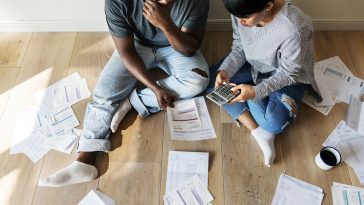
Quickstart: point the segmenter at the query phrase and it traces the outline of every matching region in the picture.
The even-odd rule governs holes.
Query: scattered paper
[[[59,81],[43,90],[37,92],[34,96],[35,99],[40,108],[41,113],[53,114],[65,109],[82,100],[90,96],[91,94],[87,86],[86,80],[81,78],[77,72]]]
[[[351,97],[347,113],[347,116],[346,121],[348,126],[360,133],[364,135],[364,102],[360,101],[360,100],[353,96],[351,96]]]
[[[204,97],[200,96],[192,99],[182,101],[175,104],[179,107],[174,108],[176,109],[167,108],[167,114],[170,131],[171,137],[174,140],[185,140],[189,141],[204,140],[216,138],[216,134],[210,117],[208,111]],[[192,108],[193,100],[198,111],[199,120],[192,120],[191,125],[192,128],[188,128],[188,126],[184,126],[185,129],[179,128],[183,126],[175,125],[180,123],[182,121],[173,121],[173,119],[177,119],[173,116],[177,111],[177,113],[182,110],[189,110],[185,108]],[[188,122],[184,122],[180,124],[188,124]],[[200,122],[200,126],[198,128],[198,121]],[[190,106],[182,107],[186,104]]]
[[[48,142],[48,146],[52,149],[69,154],[71,153],[74,147],[82,133],[82,130],[74,128],[75,129],[69,130],[67,131],[62,134],[52,138],[47,138]]]
[[[324,194],[322,188],[316,186],[300,180],[284,174],[281,174],[279,179],[274,197],[271,205],[293,205],[291,204],[300,205],[321,205],[323,198]]]
[[[315,63],[314,68],[314,76],[319,90],[322,98],[322,102],[317,102],[313,96],[308,92],[306,92],[302,100],[306,104],[311,107],[325,115],[329,113],[335,104],[335,103],[342,102],[349,103],[350,97],[352,95],[358,98],[364,93],[364,81],[361,79],[356,77],[352,74],[347,66],[343,63],[339,57],[335,56],[336,57],[331,58]]]
[[[316,64],[314,71],[315,76],[315,80],[319,89],[322,99],[322,101],[320,102],[315,103],[315,106],[331,106],[335,105],[335,102],[328,86],[326,82],[325,76],[323,72],[319,72],[323,70],[318,67],[325,67],[325,65],[321,64]]]
[[[344,184],[334,182],[332,188],[331,186],[332,193],[333,205],[360,205],[364,204],[364,189],[362,188]]]
[[[15,122],[14,131],[11,144],[10,154],[22,153],[21,152],[21,144],[25,142],[32,134],[42,129],[43,124],[40,119],[37,109],[35,106],[28,106],[30,107],[25,107],[21,108],[18,110],[16,115]]]
[[[201,180],[198,175],[196,175],[193,177],[182,186],[175,190],[170,192],[164,196],[164,201],[166,205],[187,205],[185,204],[192,205],[207,205],[214,199],[213,197]]]
[[[47,117],[48,125],[46,129],[47,135],[47,137],[53,137],[64,133],[69,130],[71,130],[76,127],[80,124],[74,112],[71,107],[69,107],[54,114],[54,115]]]
[[[50,149],[46,144],[46,139],[44,135],[39,131],[34,133],[21,145],[21,151],[30,159],[31,159],[33,163],[35,163],[43,157]]]
[[[208,164],[209,154],[205,152],[191,152],[173,151],[169,151],[168,166],[167,170],[166,189],[165,193],[167,194],[172,191],[178,188],[184,184],[194,176],[197,174],[200,178],[204,186],[208,188]]]
[[[80,205],[116,205],[115,201],[106,195],[99,191],[95,189],[93,189],[77,204]]]
[[[70,154],[78,139],[81,134],[81,130],[73,129],[80,124],[71,106],[90,95],[87,85],[86,80],[81,78],[78,73],[75,73],[59,81],[47,88],[39,92],[34,96],[38,106],[33,106],[21,108],[20,109],[17,114],[15,127],[11,145],[10,154],[24,153],[26,155],[35,163],[40,159],[51,149]]]
[[[364,92],[364,81],[361,79],[351,75],[341,72],[329,67],[327,67],[324,73],[325,78],[328,86],[333,96],[334,96],[339,100],[348,104],[349,104],[350,98],[351,94],[352,95],[357,98],[360,98],[361,94],[363,94]]]
[[[364,135],[360,134],[351,128],[347,126],[345,122],[341,121],[328,137],[322,146],[330,146],[334,147],[339,151],[342,156],[343,161],[344,161],[353,168],[358,177],[361,184],[364,184],[364,148],[363,150],[364,144]]]

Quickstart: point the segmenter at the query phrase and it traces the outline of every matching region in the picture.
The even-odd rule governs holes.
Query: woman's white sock
[[[264,162],[266,166],[270,167],[273,163],[275,159],[276,155],[274,144],[274,140],[275,136],[274,134],[268,132],[261,127],[260,126],[252,131],[251,132],[252,136],[254,137],[262,151],[263,151],[264,157]]]
[[[38,183],[39,186],[54,187],[60,187],[74,184],[88,182],[93,180],[97,178],[98,172],[95,166],[94,166],[77,161],[74,161],[73,163],[63,169],[44,179],[40,179]]]

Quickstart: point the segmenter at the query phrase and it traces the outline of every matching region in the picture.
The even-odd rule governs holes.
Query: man
[[[144,117],[173,105],[173,101],[177,99],[193,97],[201,92],[207,87],[209,80],[208,66],[199,49],[204,33],[208,12],[209,0],[105,0],[105,7],[106,19],[115,44],[116,50],[102,72],[93,94],[93,101],[87,106],[84,123],[83,134],[80,140],[78,148],[79,155],[75,162],[67,167],[44,179],[39,181],[39,185],[57,187],[90,181],[96,178],[98,174],[95,164],[96,152],[101,151],[108,152],[110,148],[109,136],[111,131],[115,132],[119,123],[132,106]],[[168,73],[168,78],[155,82],[147,69],[157,67]],[[135,90],[134,86],[137,80],[144,84],[147,88]]]

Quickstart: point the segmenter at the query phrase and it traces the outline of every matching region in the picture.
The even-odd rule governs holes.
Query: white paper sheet
[[[47,127],[47,137],[54,137],[62,134],[69,130],[71,130],[80,124],[74,112],[71,107],[69,107],[65,109],[60,111],[49,117],[48,116],[47,122],[48,120]]]
[[[360,133],[364,135],[364,102],[360,101],[360,100],[353,96],[351,96],[351,97],[347,113],[346,121],[348,126]]]
[[[281,174],[279,179],[274,197],[271,205],[293,205],[291,204],[298,205],[321,205],[324,196],[323,191],[321,188],[303,181],[297,179],[287,175]]]
[[[173,151],[169,151],[168,166],[167,170],[166,189],[166,194],[181,186],[197,174],[202,181],[205,187],[208,187],[208,164],[209,154],[205,152],[191,152]]]
[[[86,80],[81,78],[78,73],[74,73],[61,80],[50,86],[45,89],[38,92],[33,96],[37,103],[40,108],[41,113],[53,114],[70,106],[90,96],[91,94],[87,86]]]
[[[364,81],[361,79],[351,75],[341,72],[329,67],[328,66],[324,73],[325,78],[328,86],[333,96],[334,96],[339,100],[348,104],[350,100],[350,96],[352,95],[359,99],[362,93],[364,93]]]
[[[44,135],[39,131],[34,133],[23,143],[22,144],[22,151],[28,158],[32,160],[33,163],[35,163],[43,157],[50,149],[46,144],[46,139]]]
[[[47,138],[48,142],[48,146],[52,149],[69,154],[71,153],[74,147],[82,133],[82,130],[74,128],[74,129],[66,131],[66,132],[62,134],[55,137],[49,138]]]
[[[315,106],[331,106],[335,105],[335,102],[333,98],[329,88],[326,82],[325,76],[323,71],[325,70],[319,67],[325,67],[326,69],[325,65],[321,64],[316,64],[315,67],[314,72],[315,80],[319,89],[321,96],[323,100],[320,102],[315,103]]]
[[[17,111],[13,134],[11,146],[10,153],[11,154],[21,153],[21,144],[27,140],[34,132],[41,130],[43,123],[40,118],[38,114],[37,108],[34,106],[27,106],[29,107],[25,107],[21,108]]]
[[[338,87],[335,83],[337,79],[331,77],[327,77],[330,72],[326,72],[327,68],[334,73],[340,73],[349,76],[353,76],[350,70],[343,62],[338,56],[336,56],[316,63],[315,62],[314,69],[315,80],[317,84],[323,99],[323,102],[316,102],[316,100],[306,92],[302,100],[302,102],[323,114],[328,115],[335,103],[340,102],[340,97],[345,98],[342,93],[343,88]],[[330,99],[329,93],[332,95]],[[339,96],[335,98],[335,94]],[[351,82],[357,82],[356,80]],[[349,85],[344,87],[350,87]],[[334,104],[332,102],[333,99]]]
[[[174,140],[185,140],[189,141],[204,140],[216,138],[216,134],[209,114],[208,111],[205,100],[203,96],[198,97],[194,98],[198,112],[201,123],[201,129],[196,130],[192,131],[186,132],[177,131],[172,129],[173,127],[169,126],[170,130],[171,138]],[[169,120],[172,116],[168,116]]]
[[[99,191],[95,189],[93,189],[77,204],[80,205],[116,205],[115,201],[106,195]]]
[[[164,196],[164,199],[165,205],[187,205],[185,204],[192,205],[206,205],[214,199],[213,197],[201,180],[198,175],[196,175],[193,177],[182,186],[177,189],[170,192]]]
[[[345,64],[338,56],[334,56],[334,57],[329,58],[321,61],[317,63],[319,63],[325,65],[328,67],[332,68],[343,73],[353,76],[352,72],[350,70]]]
[[[359,187],[355,187],[350,185],[343,184],[334,182],[332,187],[331,188],[332,191],[333,205],[360,205],[364,204],[364,189]]]
[[[170,127],[173,131],[180,132],[191,132],[201,130],[202,127],[201,122],[194,98],[190,99],[179,101],[174,102],[174,108],[169,107],[167,108],[168,122]]]

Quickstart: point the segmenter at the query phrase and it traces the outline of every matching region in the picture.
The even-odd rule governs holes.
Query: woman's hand
[[[216,75],[215,88],[216,88],[225,82],[225,83],[229,84],[229,80],[230,78],[227,72],[223,70],[220,70],[217,76]]]
[[[256,94],[254,89],[253,86],[245,84],[239,84],[241,85],[237,85],[231,89],[235,93],[237,93],[239,89],[240,90],[240,94],[231,100],[230,103],[243,102],[247,101],[247,100],[255,98],[255,96]]]

